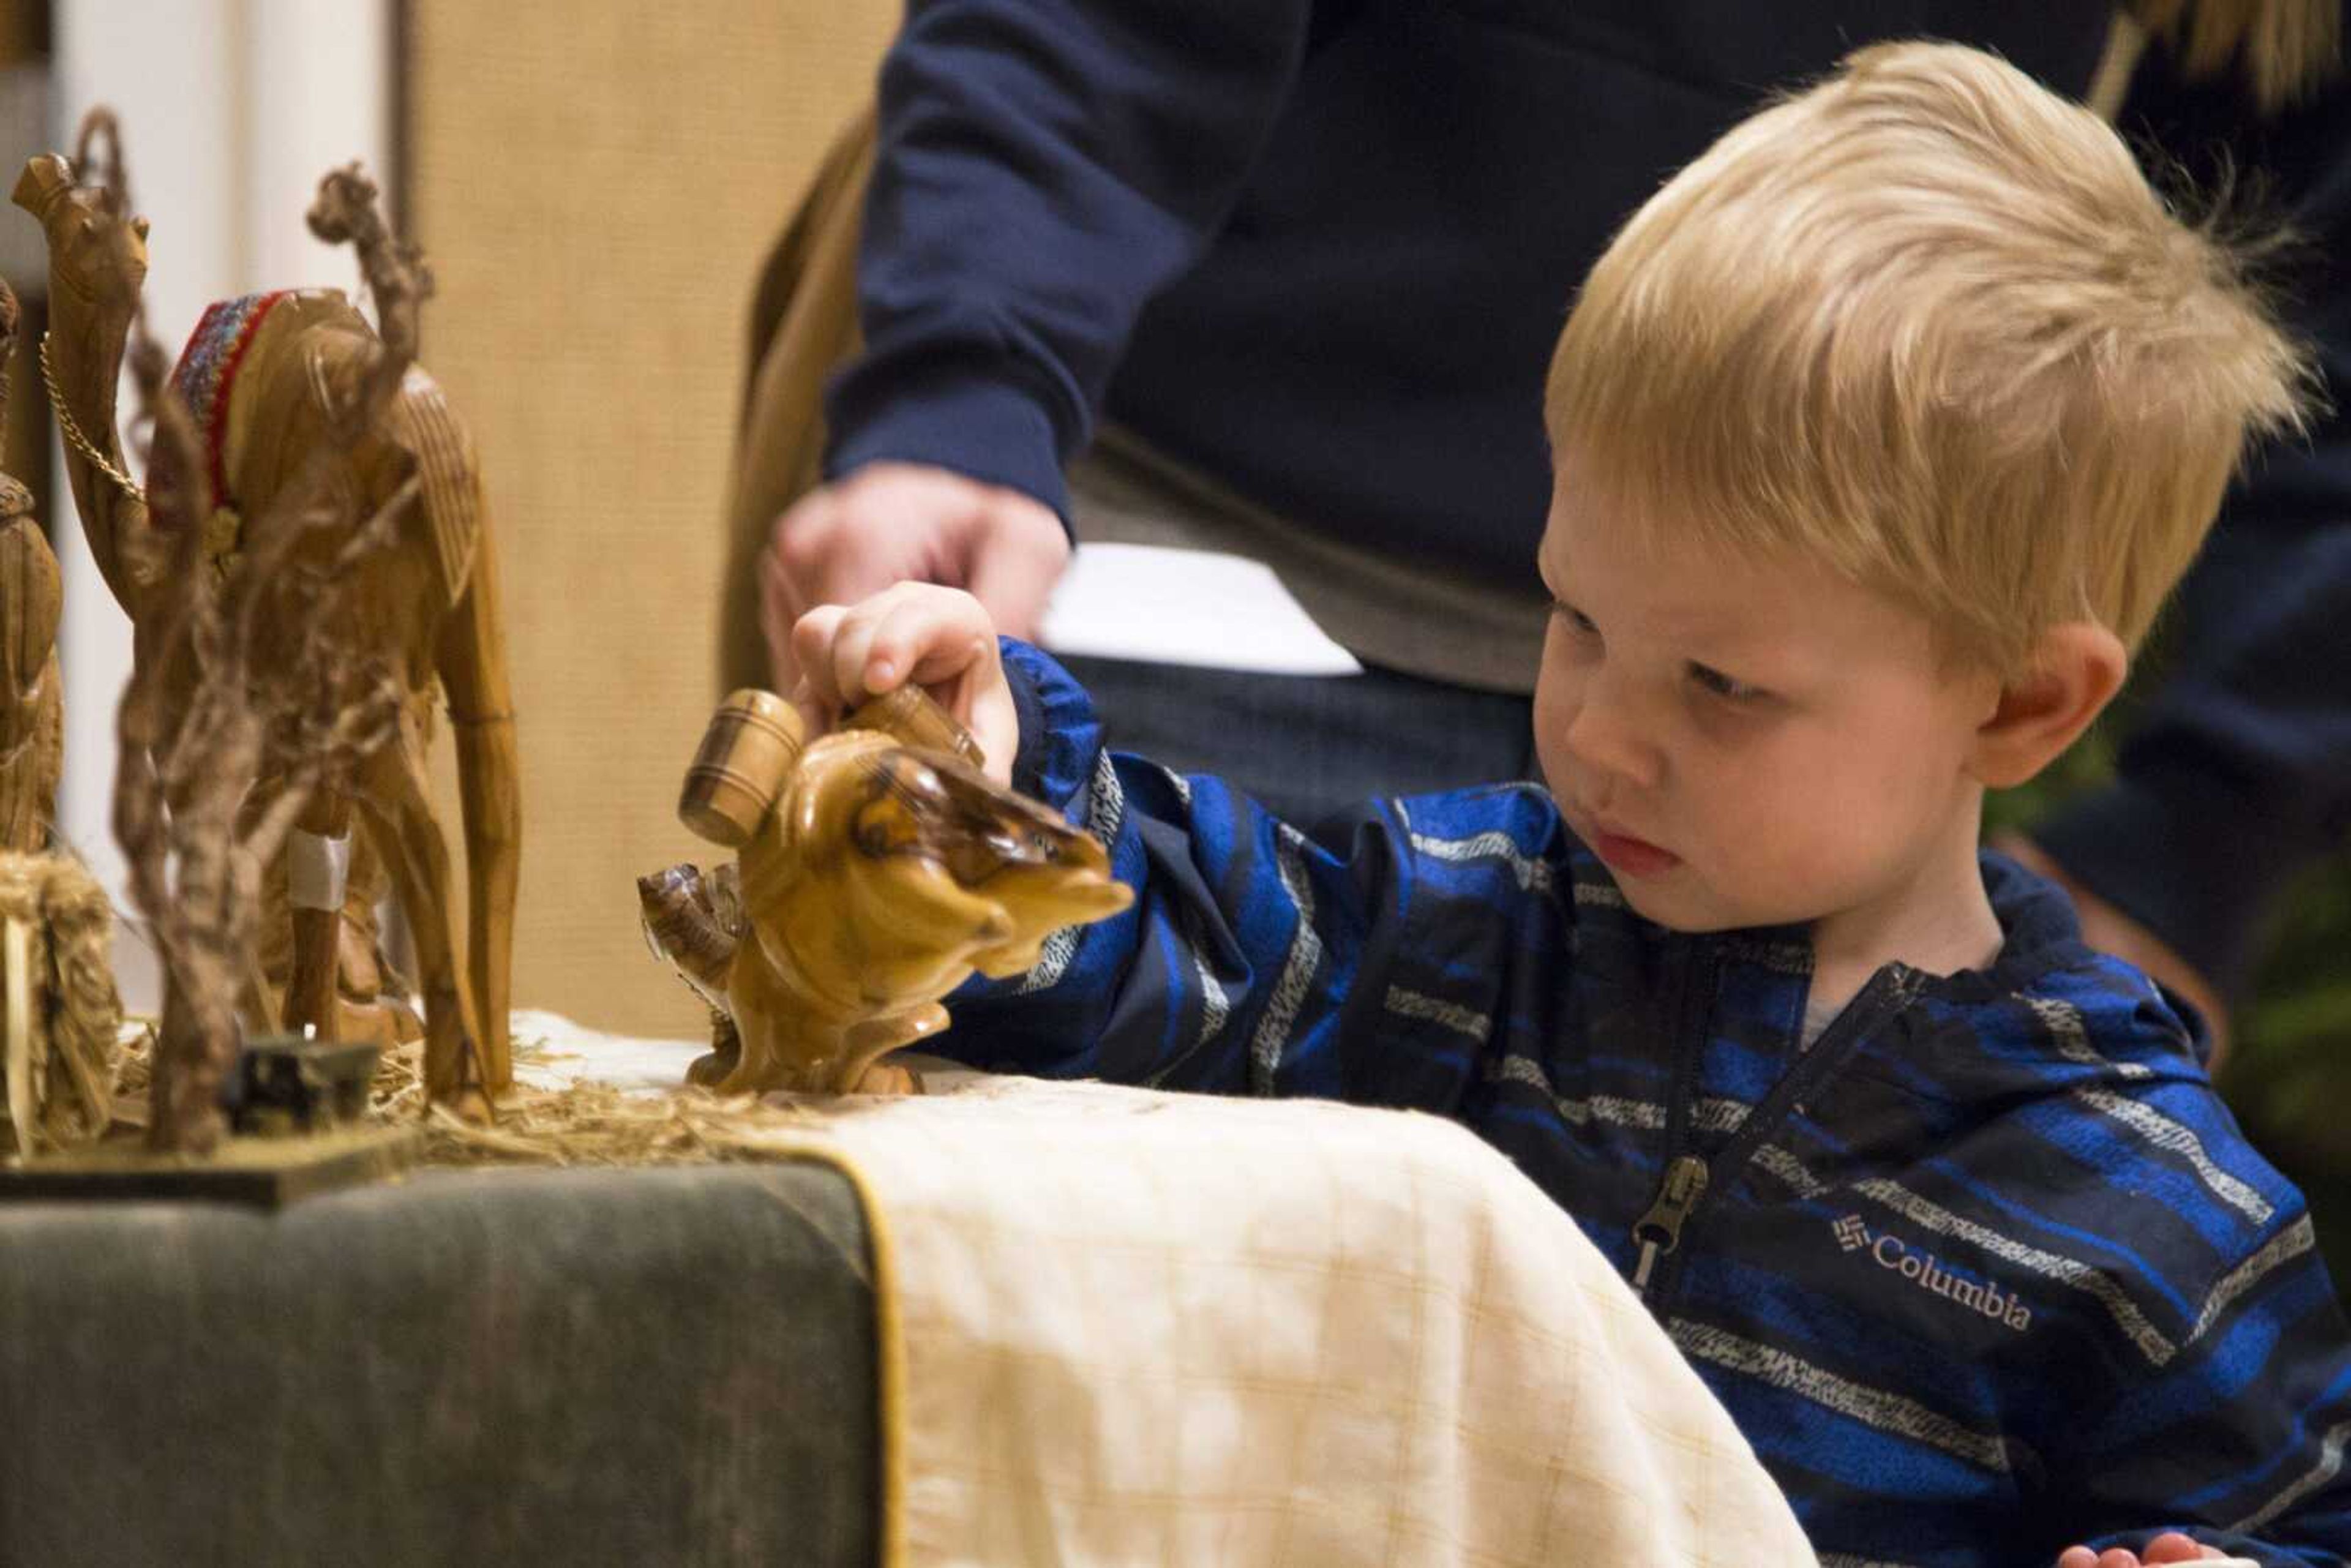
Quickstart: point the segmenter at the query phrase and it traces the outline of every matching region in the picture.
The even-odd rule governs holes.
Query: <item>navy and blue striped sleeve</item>
[[[2163,1529],[2180,1529],[2200,1542],[2276,1568],[2338,1568],[2351,1557],[2351,1478],[2345,1474],[2346,1448],[2351,1441],[2351,1343],[2333,1285],[2315,1247],[2311,1218],[2296,1194],[2229,1270],[2203,1291],[2193,1354],[2181,1354],[2158,1376],[2135,1375],[2104,1411],[2086,1412],[2079,1474],[2092,1517],[2134,1521],[2133,1528],[2090,1542],[2136,1548]]]
[[[882,458],[934,464],[1020,490],[1065,511],[1061,465],[1081,444],[1142,305],[1192,264],[1221,223],[1289,93],[1306,45],[1309,0],[1204,0],[1140,5],[1098,0],[913,0],[880,76],[878,136],[857,275],[864,350],[828,392],[829,476]]]
[[[1087,694],[1047,655],[1008,638],[1004,656],[1023,731],[1014,786],[1061,811],[1107,843],[1114,874],[1136,889],[1136,903],[1118,917],[1055,935],[1029,973],[1001,982],[975,981],[949,999],[955,1023],[935,1048],[982,1066],[1213,1092],[1300,1094],[1394,1103],[1396,1075],[1374,1060],[1384,1031],[1365,1027],[1364,975],[1385,970],[1411,902],[1412,866],[1394,803],[1374,803],[1311,839],[1215,778],[1184,778],[1140,758],[1105,752]]]

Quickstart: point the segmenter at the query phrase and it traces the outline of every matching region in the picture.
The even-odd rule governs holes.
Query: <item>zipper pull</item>
[[[1642,1245],[1637,1265],[1631,1282],[1636,1291],[1646,1292],[1654,1265],[1659,1256],[1676,1249],[1683,1224],[1706,1190],[1709,1173],[1704,1159],[1686,1155],[1669,1162],[1656,1197],[1648,1210],[1635,1222],[1631,1234]]]

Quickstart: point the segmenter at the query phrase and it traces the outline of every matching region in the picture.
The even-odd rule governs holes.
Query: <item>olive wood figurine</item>
[[[727,1002],[728,974],[745,927],[740,904],[737,868],[730,862],[706,873],[688,862],[638,878],[642,930],[655,958],[668,965],[710,1010],[714,1050],[687,1066],[687,1082],[712,1088],[734,1072],[740,1062],[740,1040]]]
[[[46,849],[51,833],[62,759],[61,679],[55,644],[61,606],[59,567],[33,512],[32,497],[17,480],[0,472],[0,850],[29,854]],[[14,348],[18,320],[17,301],[5,282],[0,282],[0,433],[5,430],[8,398],[6,365]]]
[[[716,1084],[726,1092],[782,1089],[837,1092],[878,1086],[867,1071],[884,1054],[946,1027],[941,998],[975,970],[996,978],[1025,972],[1054,931],[1110,916],[1129,906],[1132,891],[1112,879],[1103,845],[1043,808],[987,779],[969,736],[920,690],[903,687],[854,711],[836,731],[807,742],[798,712],[771,693],[737,691],[716,714],[687,779],[679,811],[689,829],[739,853],[737,881],[701,884],[697,920],[671,921],[672,943],[655,942],[709,998],[724,965],[723,1000],[739,1038],[739,1059]],[[693,901],[695,880],[683,869],[640,883],[650,912],[666,898]]]
[[[121,1054],[117,1033],[122,1012],[110,967],[111,905],[89,870],[68,854],[0,852],[0,1155],[19,1157],[90,1144],[107,1132],[116,1113],[114,1084]]]
[[[331,1040],[337,1034],[337,954],[351,847],[345,830],[354,809],[409,917],[423,974],[428,1088],[440,1100],[510,1082],[507,1013],[520,835],[517,760],[494,548],[473,444],[433,378],[412,365],[385,416],[337,459],[330,489],[359,524],[391,507],[401,512],[395,543],[360,560],[345,591],[359,651],[390,669],[404,693],[398,734],[313,798],[286,851],[294,953],[285,1026]],[[13,199],[42,222],[49,247],[52,326],[42,349],[72,489],[97,567],[135,625],[135,656],[147,652],[172,593],[153,577],[173,553],[157,544],[145,494],[124,474],[116,426],[116,382],[147,267],[145,220],[121,221],[104,186],[78,183],[74,166],[53,153],[28,162]],[[204,439],[216,508],[204,539],[214,570],[235,572],[242,517],[261,517],[318,446],[378,350],[373,329],[338,290],[261,293],[212,306],[172,376]],[[426,747],[436,677],[455,728],[470,888],[471,1028],[465,1017],[451,913],[452,882],[446,838],[430,810]],[[345,541],[325,537],[303,559],[323,569]]]

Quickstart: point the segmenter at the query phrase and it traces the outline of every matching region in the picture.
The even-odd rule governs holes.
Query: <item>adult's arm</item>
[[[2185,584],[2162,638],[2168,670],[2123,741],[2115,784],[2069,803],[2035,837],[2070,873],[2162,938],[2225,994],[2241,989],[2263,914],[2291,878],[2351,833],[2351,79],[2339,73],[2314,99],[2269,117],[2254,110],[2234,77],[2188,83],[2166,55],[2144,67],[2120,122],[2158,162],[2183,168],[2208,190],[2229,179],[2240,200],[2285,215],[2302,242],[2276,264],[2288,324],[2314,346],[2328,401],[2305,440],[2287,440],[2260,453],[2228,497],[2212,539]]]
[[[1065,513],[1061,465],[1081,444],[1134,319],[1148,297],[1187,267],[1219,226],[1289,92],[1306,45],[1310,0],[915,0],[881,71],[878,144],[860,262],[860,314],[866,349],[830,389],[828,477],[881,459],[931,465],[1022,493]]]

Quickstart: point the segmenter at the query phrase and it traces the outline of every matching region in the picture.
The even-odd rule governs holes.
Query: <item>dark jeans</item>
[[[1529,697],[1468,689],[1371,667],[1355,676],[1313,677],[1274,675],[1072,656],[1061,661],[1092,693],[1111,748],[1136,753],[1181,772],[1216,774],[1247,791],[1285,820],[1306,829],[1336,810],[1371,798],[1537,778]]]

